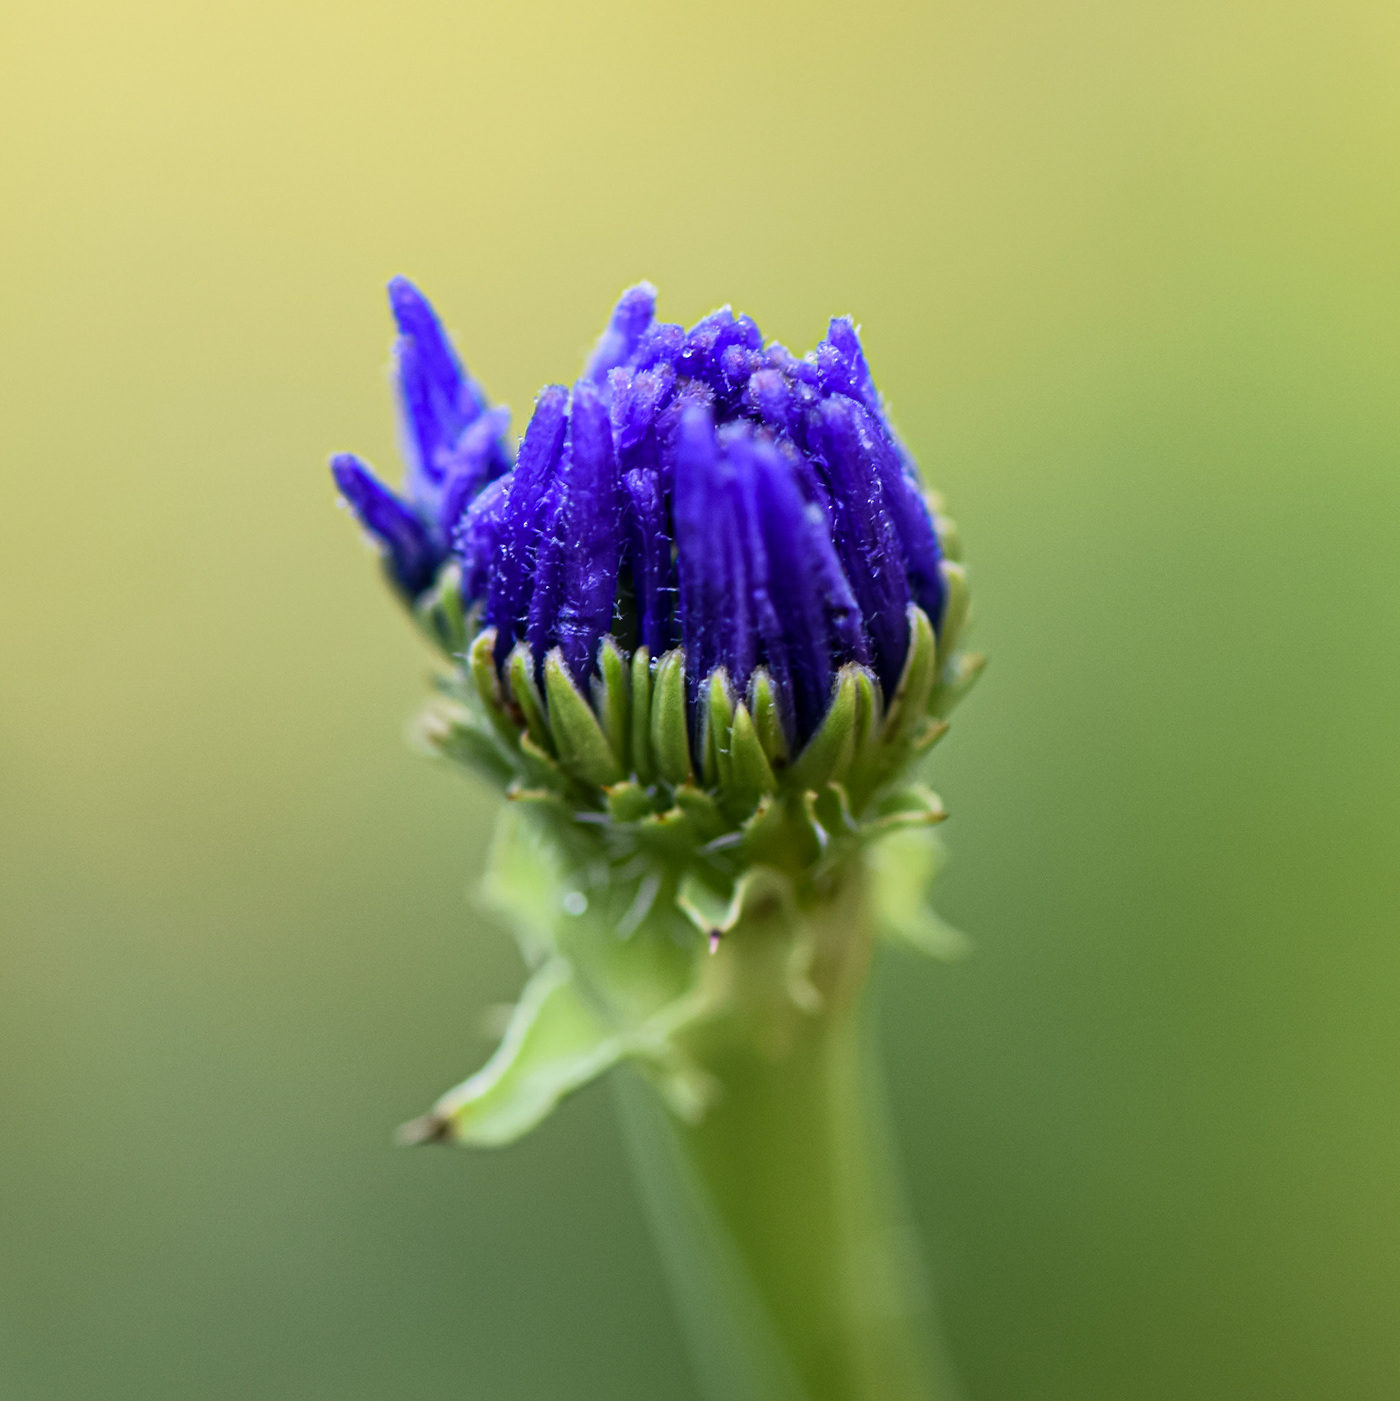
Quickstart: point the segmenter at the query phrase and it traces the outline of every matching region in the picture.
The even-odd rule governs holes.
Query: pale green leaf
[[[624,1053],[625,1040],[609,1029],[577,991],[567,961],[554,958],[535,973],[515,1009],[503,1041],[485,1066],[461,1085],[441,1098],[428,1115],[400,1131],[404,1141],[449,1141],[496,1147],[514,1141],[544,1119],[562,1097],[603,1073]]]

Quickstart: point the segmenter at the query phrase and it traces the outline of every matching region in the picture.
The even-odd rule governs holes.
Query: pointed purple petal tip
[[[604,386],[610,372],[633,359],[642,340],[653,324],[657,290],[651,283],[643,281],[623,293],[612,314],[608,326],[599,339],[585,371],[585,379]]]
[[[420,516],[377,478],[362,460],[351,454],[339,454],[331,460],[331,472],[336,485],[366,531],[381,548],[394,579],[409,598],[416,598],[432,584],[446,554],[432,536]]]

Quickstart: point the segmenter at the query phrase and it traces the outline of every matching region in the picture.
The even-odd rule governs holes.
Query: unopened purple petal
[[[709,382],[717,365],[716,351],[720,346],[724,331],[734,323],[732,309],[724,307],[701,319],[688,332],[677,363],[678,371],[684,375]]]
[[[772,367],[778,369],[792,380],[817,388],[820,384],[820,377],[816,366],[812,358],[800,358],[792,355],[786,347],[775,341],[765,347],[765,358]]]
[[[382,549],[394,578],[408,597],[415,598],[432,585],[445,553],[432,537],[425,523],[414,510],[374,476],[366,464],[351,454],[342,454],[332,458],[331,471],[337,486],[364,528]]]
[[[724,307],[704,318],[688,332],[676,363],[678,374],[705,382],[727,404],[738,399],[746,385],[749,375],[762,364],[761,335],[755,323],[746,316],[735,317],[731,309]]]
[[[430,492],[443,478],[442,458],[485,407],[485,397],[464,370],[434,310],[419,290],[406,279],[398,276],[389,283],[390,304],[399,332],[395,345],[397,377],[410,469],[410,486],[416,496]]]
[[[445,539],[450,540],[465,509],[486,484],[498,478],[509,468],[510,462],[504,434],[509,422],[509,410],[498,408],[486,412],[465,430],[444,463],[444,478],[437,513],[438,524]]]
[[[625,368],[617,368],[609,375],[610,417],[619,451],[625,451],[639,443],[655,423],[657,416],[674,387],[676,376],[673,365],[663,361],[646,370],[632,371]]]
[[[528,611],[521,630],[533,653],[538,678],[542,673],[545,658],[550,648],[557,640],[556,618],[564,599],[564,573],[568,541],[567,522],[564,518],[566,497],[565,476],[569,467],[569,450],[566,444],[560,464],[560,475],[550,484],[537,513],[539,528],[529,587]]]
[[[550,649],[558,645],[573,677],[581,682],[595,665],[598,643],[609,630],[613,616],[621,551],[621,519],[616,460],[607,412],[596,385],[582,378],[574,388],[569,416],[568,441],[539,548],[526,634],[539,666]]]
[[[940,626],[945,596],[945,588],[939,566],[942,555],[935,527],[921,492],[906,472],[894,445],[885,434],[880,423],[864,411],[856,410],[853,415],[862,452],[875,464],[883,489],[885,503],[899,540],[912,597],[936,628]]]
[[[637,370],[646,369],[663,362],[674,364],[684,346],[685,336],[684,328],[673,323],[655,323],[641,338],[633,358],[633,365]]]
[[[426,380],[439,393],[450,398],[457,393],[465,378],[463,368],[431,304],[416,286],[405,277],[397,276],[389,282],[388,291],[391,308],[399,333],[417,348]]]
[[[654,431],[659,450],[658,469],[663,495],[673,497],[675,490],[675,466],[679,449],[680,426],[689,411],[702,408],[709,416],[709,421],[713,423],[714,396],[708,387],[699,381],[682,381],[662,412],[657,417]]]
[[[811,427],[815,445],[819,449],[832,499],[833,541],[871,639],[873,666],[887,696],[891,694],[902,669],[908,641],[907,605],[911,597],[897,534],[889,513],[877,466],[862,448],[855,418],[859,408],[850,400],[839,396],[827,400],[813,414]]]
[[[859,610],[831,540],[822,509],[804,499],[790,462],[774,449],[756,453],[756,492],[771,579],[771,593],[787,644],[797,739],[800,744],[815,731],[828,704],[834,668],[844,662],[869,660]]]
[[[568,391],[562,386],[551,386],[542,391],[522,441],[500,535],[500,557],[488,593],[486,624],[497,628],[497,659],[502,662],[522,632],[529,608],[537,543],[546,520],[547,493],[559,467],[567,423]]]
[[[555,626],[556,641],[573,676],[580,681],[595,667],[599,641],[609,632],[613,618],[622,541],[618,470],[607,410],[594,384],[585,379],[575,386],[570,419],[570,458],[565,486],[565,506],[561,518],[566,526],[562,601]]]
[[[468,603],[484,598],[497,565],[501,538],[510,491],[514,480],[512,473],[488,484],[475,498],[462,516],[453,536],[453,550],[460,564],[462,598]]]
[[[694,404],[684,411],[674,435],[674,515],[679,574],[679,613],[692,701],[712,670],[722,663],[729,650],[728,636],[740,611],[730,481],[732,472],[719,449],[709,408]]]
[[[727,437],[726,447],[734,469],[738,528],[735,533],[742,546],[748,608],[757,647],[735,657],[730,666],[731,681],[742,694],[757,664],[766,665],[786,716],[790,719],[793,709],[794,669],[794,638],[782,614],[781,598],[792,582],[782,577],[781,559],[769,550],[775,534],[762,478],[768,470],[785,471],[785,466],[772,444],[761,442],[747,426]],[[777,535],[783,536],[783,523],[778,523]],[[780,551],[787,540],[779,538]]]
[[[724,534],[725,566],[720,580],[728,603],[720,617],[715,664],[724,667],[732,683],[739,688],[744,688],[757,663],[760,639],[760,608],[766,617],[772,616],[766,593],[766,566],[761,556],[761,542],[746,513],[744,487],[732,465],[724,475],[722,512]]]
[[[610,371],[626,364],[633,358],[642,339],[653,323],[657,291],[650,283],[642,282],[624,292],[612,314],[609,324],[596,345],[585,372],[585,378],[602,387],[606,382]]]
[[[827,337],[817,348],[815,355],[821,386],[827,393],[838,393],[856,400],[871,414],[881,417],[883,413],[879,395],[874,385],[857,331],[851,318],[847,316],[831,319]]]
[[[622,480],[627,505],[628,553],[632,567],[632,578],[639,644],[647,646],[652,657],[658,657],[677,643],[673,622],[677,588],[671,542],[659,476],[655,471],[639,468],[626,472]]]

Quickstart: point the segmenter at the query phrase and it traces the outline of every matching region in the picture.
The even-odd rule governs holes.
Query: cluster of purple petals
[[[388,291],[397,331],[393,354],[406,472],[401,494],[379,481],[363,461],[351,454],[336,455],[331,464],[335,482],[369,534],[380,544],[395,582],[411,600],[430,587],[450,555],[452,534],[464,511],[488,484],[500,478],[513,465],[506,410],[490,407],[482,390],[466,372],[428,300],[405,278],[394,278]]]
[[[945,603],[937,535],[913,466],[888,427],[854,328],[848,319],[833,320],[826,339],[804,360],[763,339],[753,320],[721,309],[688,330],[654,320],[655,291],[644,284],[624,294],[582,378],[571,391],[555,385],[541,393],[513,471],[488,487],[464,514],[454,539],[467,599],[484,600],[486,625],[497,627],[498,659],[523,637],[538,660],[556,644],[580,681],[595,667],[599,640],[611,631],[658,654],[684,645],[693,694],[720,665],[741,694],[758,666],[767,668],[799,743],[820,724],[837,669],[848,660],[870,665],[888,696],[898,679],[908,644],[907,604],[917,602],[937,626]]]
[[[459,367],[427,304],[403,282],[391,289],[400,328],[399,366],[411,448],[407,503],[387,492],[353,458],[336,459],[336,479],[368,530],[383,543],[399,582],[411,596],[429,586],[450,547],[460,566],[463,594],[497,630],[498,662],[523,638],[538,664],[555,645],[580,683],[596,668],[599,642],[610,632],[626,646],[646,645],[654,656],[683,645],[693,697],[721,665],[741,695],[757,668],[767,668],[795,741],[808,738],[825,714],[837,668],[851,660],[869,666],[890,696],[906,657],[910,601],[940,624],[944,601],[938,540],[913,463],[891,433],[851,320],[837,318],[816,350],[801,360],[776,343],[765,345],[754,321],[723,308],[687,330],[654,320],[655,290],[644,284],[625,292],[585,371],[572,390],[554,385],[541,392],[512,469],[485,401]]]

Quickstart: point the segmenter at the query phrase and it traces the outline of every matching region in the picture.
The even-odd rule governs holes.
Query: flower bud
[[[541,391],[515,460],[503,436],[505,419],[464,371],[429,304],[405,279],[395,279],[389,295],[399,330],[395,353],[407,465],[404,495],[393,493],[348,455],[332,463],[337,485],[388,558],[391,576],[409,600],[429,595],[455,556],[454,604],[471,623],[463,644],[489,629],[495,673],[494,739],[524,733],[547,760],[563,717],[560,684],[570,682],[581,704],[619,711],[639,653],[682,678],[684,716],[658,716],[637,731],[657,739],[658,775],[696,774],[711,788],[726,788],[736,723],[742,734],[742,789],[753,796],[776,789],[779,776],[829,722],[840,726],[839,697],[859,694],[867,728],[889,724],[918,639],[925,635],[936,667],[922,703],[945,702],[967,666],[952,662],[952,635],[966,614],[965,573],[943,559],[938,522],[910,457],[891,431],[852,321],[837,317],[815,352],[800,360],[725,307],[689,330],[655,321],[655,290],[645,283],[625,292],[578,383]],[[653,760],[616,730],[614,763],[650,781]],[[601,672],[604,645],[622,659],[614,677]],[[870,776],[899,767],[887,754]]]
[[[390,286],[406,470],[402,491],[393,492],[350,455],[333,459],[335,484],[383,552],[393,585],[452,663],[418,736],[433,752],[487,775],[515,801],[490,876],[498,901],[522,921],[522,945],[536,972],[498,1056],[410,1131],[411,1138],[503,1142],[530,1127],[558,1097],[625,1055],[651,1066],[673,1106],[698,1106],[705,1092],[680,1052],[679,1032],[720,1005],[695,956],[748,920],[780,922],[792,947],[775,965],[779,1001],[813,1015],[826,995],[806,978],[809,916],[860,882],[871,847],[904,841],[927,871],[926,830],[946,815],[934,794],[900,777],[948,728],[944,717],[978,674],[982,659],[957,650],[968,611],[967,574],[940,543],[957,539],[889,424],[852,321],[838,317],[814,352],[799,359],[726,307],[687,329],[655,320],[655,290],[643,283],[624,294],[579,380],[541,390],[516,453],[504,436],[506,420],[465,373],[429,304],[403,279]],[[925,950],[952,946],[919,908],[921,878],[892,885],[879,917],[889,936]]]

